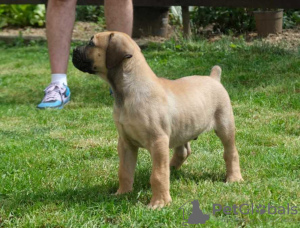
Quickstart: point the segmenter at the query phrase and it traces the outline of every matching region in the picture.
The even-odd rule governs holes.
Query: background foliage
[[[295,27],[295,26],[300,24],[300,11],[294,10],[289,10],[284,12],[284,28],[291,28]]]
[[[76,20],[79,21],[86,21],[97,22],[101,24],[104,24],[104,7],[102,6],[77,6],[76,11]]]
[[[194,27],[198,28],[200,27],[204,27],[208,25],[213,24],[213,31],[219,31],[223,33],[227,33],[231,30],[234,32],[242,33],[240,32],[250,31],[254,30],[255,26],[254,18],[252,14],[253,9],[241,8],[235,8],[213,7],[196,7],[192,14],[192,20]]]
[[[237,33],[241,33],[255,30],[255,23],[253,14],[253,10],[254,11],[259,9],[247,8],[236,8],[214,7],[196,7],[192,12],[192,16],[191,20],[194,28],[197,31],[200,27],[204,27],[209,25],[213,25],[213,30],[228,34],[228,33],[232,32]],[[294,10],[284,10],[283,27],[286,28],[292,28],[299,24],[300,24],[300,11]]]
[[[0,5],[0,28],[11,26],[23,27],[28,26],[41,27],[45,26],[45,22],[46,10],[44,4],[36,5],[32,5],[28,4],[26,5]],[[87,21],[100,23],[100,25],[104,23],[104,6],[77,6],[76,11],[76,21]]]
[[[192,15],[191,20],[194,30],[194,32],[198,32],[201,28],[209,25],[213,25],[213,30],[218,32],[227,33],[241,33],[255,30],[255,24],[253,14],[254,9],[248,8],[236,8],[214,7],[191,7],[192,11],[191,12]],[[23,27],[28,26],[41,27],[45,26],[45,5],[27,5],[0,5],[0,28],[11,26]],[[104,6],[77,6],[76,11],[76,21],[89,21],[99,23],[99,26],[105,26],[104,11]],[[300,11],[294,10],[284,11],[284,28],[292,28],[299,24],[300,24]],[[182,25],[181,9],[180,7],[170,7],[170,24],[175,25]]]
[[[18,27],[30,26],[41,27],[45,25],[45,6],[43,5],[32,5],[26,4],[28,5],[0,5],[0,28],[2,28],[8,26],[20,26]]]

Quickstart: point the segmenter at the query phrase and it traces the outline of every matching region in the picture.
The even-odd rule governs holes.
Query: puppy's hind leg
[[[229,109],[228,112],[231,111],[225,115],[218,115],[216,119],[216,126],[215,131],[217,135],[221,140],[224,147],[224,157],[223,155],[226,165],[226,182],[234,182],[243,181],[243,179],[240,171],[239,158],[238,152],[235,145],[235,129],[234,118],[231,109]]]
[[[190,143],[189,142],[181,146],[174,148],[174,154],[170,163],[170,167],[175,167],[175,169],[179,169],[184,162],[191,153]]]

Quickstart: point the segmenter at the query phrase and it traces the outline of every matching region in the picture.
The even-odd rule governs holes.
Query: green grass
[[[202,39],[196,42],[178,43],[171,41],[160,45],[153,44],[143,51],[151,67],[158,75],[174,79],[193,74],[208,75],[213,65],[218,64],[223,68],[222,82],[231,96],[236,121],[237,143],[244,182],[239,184],[225,184],[225,166],[222,157],[222,146],[219,140],[212,132],[201,135],[198,140],[192,142],[192,154],[180,170],[171,173],[171,194],[173,201],[172,205],[161,210],[150,211],[144,206],[150,201],[151,193],[149,181],[151,166],[150,154],[144,150],[140,150],[133,192],[119,197],[112,195],[118,188],[118,176],[117,134],[112,118],[112,109],[113,99],[109,94],[109,87],[97,77],[84,74],[75,69],[70,61],[68,75],[68,81],[72,94],[71,102],[62,110],[37,110],[36,106],[43,97],[43,90],[50,81],[47,49],[45,44],[34,44],[30,46],[0,46],[0,227],[182,227],[182,211],[178,208],[186,202],[198,199],[203,213],[210,214],[210,218],[203,227],[299,227],[300,217],[300,160],[299,156],[300,140],[300,48],[291,51],[281,46],[274,46],[258,41],[250,46],[243,41],[224,38],[212,44]],[[298,207],[298,213],[294,215],[249,214],[227,215],[221,213],[212,216],[213,203],[227,206],[246,204],[281,206],[289,205]],[[191,210],[191,204],[186,204],[186,210]]]

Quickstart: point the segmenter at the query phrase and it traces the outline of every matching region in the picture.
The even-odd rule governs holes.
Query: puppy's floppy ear
[[[106,65],[107,69],[110,69],[115,67],[120,64],[123,60],[127,58],[131,58],[133,54],[133,45],[129,42],[128,38],[124,36],[119,34],[111,33],[109,37],[108,44],[106,52]]]

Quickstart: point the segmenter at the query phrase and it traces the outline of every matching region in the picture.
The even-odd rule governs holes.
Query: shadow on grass
[[[176,170],[175,169],[171,171],[171,184],[172,182],[172,181],[182,179],[192,181],[196,183],[201,183],[202,181],[206,181],[208,180],[212,182],[225,182],[226,177],[225,179],[226,174],[220,171],[216,171],[212,170],[209,172],[203,172],[199,173],[193,172],[192,173],[186,170],[182,169]]]
[[[76,102],[82,103],[96,107],[101,104],[102,105],[106,106],[113,107],[113,105],[114,99],[112,95],[110,95],[109,88],[108,86],[103,84],[97,83],[98,84],[80,85],[73,85],[70,89],[74,98],[73,101]]]
[[[118,207],[125,212],[127,212],[127,207],[139,204],[147,205],[150,201],[152,195],[151,191],[150,180],[151,170],[147,168],[137,170],[135,177],[134,190],[135,191],[119,196],[114,195],[118,187],[118,180],[108,182],[108,183],[83,187],[69,188],[61,191],[57,189],[44,188],[30,194],[25,194],[13,197],[14,201],[2,205],[12,210],[19,208],[20,206],[25,207],[37,204],[50,204],[63,205],[63,207],[72,207],[78,205],[84,205],[89,207],[97,205],[98,208],[109,207],[109,205],[115,205],[112,207]],[[211,180],[214,182],[224,182],[224,174],[212,172],[199,174],[193,173],[192,174],[187,171],[176,170],[171,172],[171,189],[176,187],[173,182],[177,179],[182,179],[192,181],[198,184],[206,180]]]

